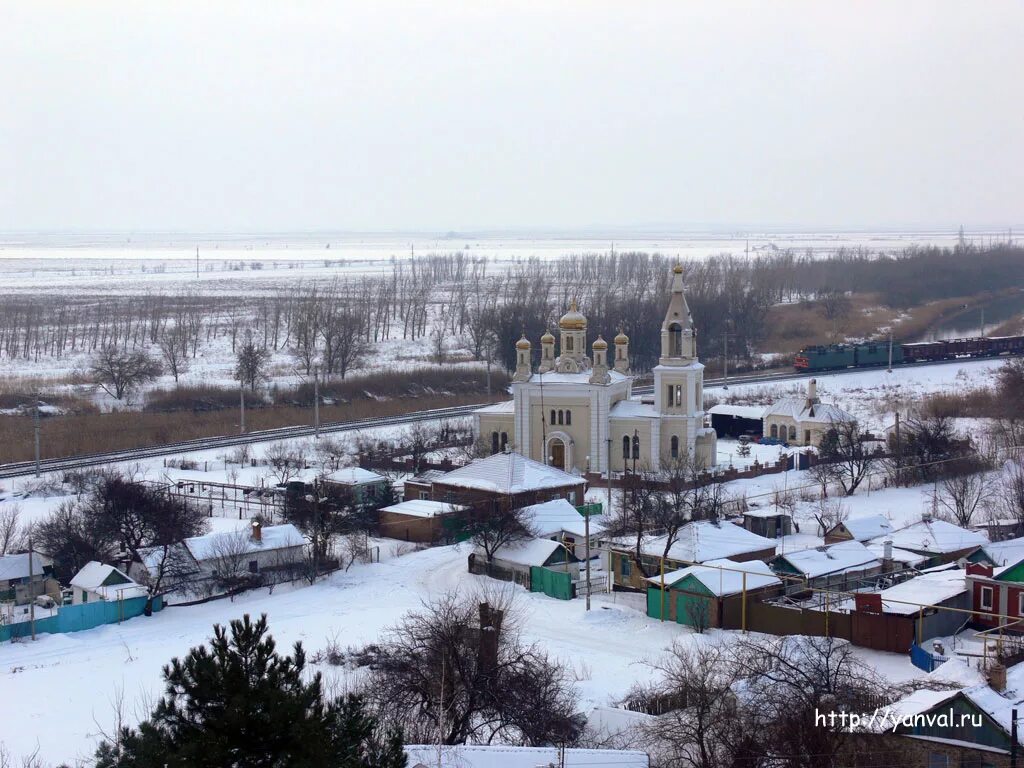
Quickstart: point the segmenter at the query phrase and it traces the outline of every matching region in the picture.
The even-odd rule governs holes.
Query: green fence
[[[117,623],[143,614],[147,598],[142,596],[121,601],[107,601],[60,607],[56,615],[40,618],[35,621],[35,634],[52,633],[67,633],[90,629],[107,624]],[[26,621],[0,627],[0,642],[31,636],[32,628],[30,622]],[[153,601],[153,612],[159,611],[163,608],[162,598],[158,596]]]
[[[586,504],[575,507],[581,515],[586,517],[596,515],[601,515],[603,510],[602,503],[599,502],[595,503]]]
[[[542,567],[532,566],[530,570],[531,592],[541,592],[551,597],[558,599],[568,600],[574,597],[571,575],[566,572],[561,572]]]

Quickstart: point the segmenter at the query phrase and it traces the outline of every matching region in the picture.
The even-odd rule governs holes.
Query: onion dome
[[[629,338],[622,329],[614,339],[614,344],[619,345],[628,344]]]
[[[585,330],[587,326],[587,320],[585,316],[579,312],[575,298],[570,302],[570,308],[568,312],[561,317],[559,321],[559,327],[563,330]]]
[[[540,340],[542,344],[553,344],[555,341],[555,337],[551,334],[550,330],[546,330]]]
[[[673,269],[673,273],[676,274],[682,274],[683,272],[683,268],[681,264],[678,263],[674,265]]]
[[[592,347],[595,350],[607,350],[608,346],[607,342],[599,335],[597,339],[593,342]]]
[[[528,350],[532,347],[530,341],[526,338],[524,334],[516,344],[516,349],[521,350]]]

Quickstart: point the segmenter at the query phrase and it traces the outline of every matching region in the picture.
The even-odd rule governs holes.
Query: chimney
[[[893,571],[893,556],[892,552],[893,546],[891,539],[886,539],[883,544],[883,573],[889,573]]]
[[[812,378],[808,383],[807,390],[807,407],[809,408],[820,401],[817,396],[816,385],[816,379]]]
[[[995,663],[989,667],[987,676],[989,685],[992,689],[998,692],[1002,692],[1006,689],[1007,681],[1007,669],[1002,663]]]
[[[258,520],[251,520],[251,536],[253,541],[258,542],[262,542],[262,523]]]

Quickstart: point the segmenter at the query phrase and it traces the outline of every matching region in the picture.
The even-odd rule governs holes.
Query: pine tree
[[[254,624],[247,615],[230,623],[230,633],[217,624],[210,645],[193,648],[183,661],[176,658],[162,670],[167,689],[150,716],[135,729],[123,728],[114,744],[105,740],[97,751],[97,768],[389,768],[404,768],[406,761],[398,732],[379,738],[377,724],[357,695],[331,700],[324,697],[320,673],[304,680],[305,654],[300,643],[295,644],[293,656],[279,656],[273,637],[268,634],[265,614]]]

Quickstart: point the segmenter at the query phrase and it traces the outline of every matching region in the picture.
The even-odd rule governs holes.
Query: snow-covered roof
[[[712,407],[708,411],[709,414],[714,415],[733,416],[747,419],[760,420],[764,415],[766,407],[762,405],[737,405],[720,403]]]
[[[775,541],[760,536],[732,523],[723,522],[716,524],[705,520],[688,524],[682,528],[668,553],[668,558],[679,562],[697,563],[767,550],[774,551]],[[666,536],[650,537],[642,543],[641,549],[644,554],[660,556],[664,550]]]
[[[617,402],[611,409],[609,415],[610,419],[623,418],[659,418],[659,414],[653,404],[642,402],[640,398],[636,398],[624,399]]]
[[[1014,565],[1024,560],[1024,537],[996,542],[987,543],[981,548],[987,557],[997,566],[1007,566]]]
[[[743,512],[743,517],[760,518],[772,518],[782,516],[787,517],[791,517],[790,513],[784,511],[774,506],[762,508],[750,508]]]
[[[515,407],[515,400],[508,400],[481,407],[475,410],[474,413],[508,414],[514,413]]]
[[[1013,709],[1024,709],[1024,700],[1018,694],[1011,698],[1003,695],[984,683],[964,689],[961,692],[964,696],[990,717],[1009,735],[1012,731]],[[1024,733],[1018,733],[1018,743],[1024,743]]]
[[[763,414],[763,418],[774,416],[788,417],[799,423],[805,422],[829,424],[854,420],[852,415],[834,405],[817,402],[809,405],[806,397],[790,397],[781,399],[768,407]]]
[[[463,745],[439,747],[434,745],[406,745],[404,749],[409,758],[407,768],[498,768],[533,768],[562,765],[568,768],[649,768],[650,762],[646,752],[631,750],[591,749],[570,748],[564,749],[564,763],[560,762],[560,750],[555,747],[530,747],[495,745]]]
[[[908,718],[923,713],[952,698],[959,693],[959,690],[947,690],[939,691],[928,689],[920,689],[899,700],[875,711],[876,718],[867,717],[862,719],[862,729],[871,732],[891,731],[893,719],[899,719]]]
[[[500,547],[494,554],[494,559],[525,566],[543,566],[554,552],[562,548],[561,543],[550,539],[536,538],[511,543]]]
[[[589,385],[592,371],[588,370],[578,373],[561,373],[553,371],[542,374],[538,373],[533,373],[528,381],[532,384],[555,385],[562,384]],[[608,372],[610,383],[616,383],[625,381],[630,377],[611,369]],[[598,387],[607,385],[594,385]]]
[[[687,576],[692,576],[713,594],[720,597],[740,593],[744,587],[744,576],[746,589],[751,590],[781,584],[780,580],[766,563],[757,560],[742,562],[725,559],[707,561],[704,565],[687,567],[664,575],[664,584],[669,587]],[[662,579],[660,575],[645,579],[656,586],[660,586]]]
[[[956,570],[923,574],[883,590],[879,593],[882,597],[883,608],[886,613],[908,615],[918,613],[920,605],[935,605],[965,592],[967,589],[964,571]]]
[[[214,533],[185,539],[184,543],[195,560],[200,562],[217,556],[220,545],[230,541],[233,553],[236,541],[240,550],[249,553],[291,548],[305,545],[306,541],[298,529],[292,524],[262,527],[261,540],[257,541],[246,531]]]
[[[514,452],[501,452],[453,470],[437,481],[445,485],[482,490],[505,494],[513,494],[537,490],[581,485],[584,480],[554,467],[545,465]]]
[[[879,543],[887,539],[892,541],[894,547],[911,551],[941,554],[982,546],[988,543],[987,537],[977,532],[973,532],[942,520],[921,521],[872,540]]]
[[[873,552],[860,542],[851,540],[820,548],[810,549],[780,555],[778,559],[783,559],[795,570],[809,579],[832,574],[842,573],[849,570],[879,567],[881,563]]]
[[[5,581],[25,578],[29,577],[30,559],[29,552],[0,556],[0,581]],[[51,565],[53,560],[33,550],[31,568],[32,575],[37,576],[42,575],[44,567]]]
[[[410,478],[408,478],[403,482],[430,483],[444,476],[448,472],[441,470],[431,469],[433,470],[426,470]]]
[[[575,536],[586,536],[586,522],[584,516],[577,511],[576,507],[563,498],[524,507],[521,511],[530,528],[536,536],[547,537],[563,532],[571,533]],[[595,535],[604,530],[603,515],[593,515],[590,520],[590,535]]]
[[[354,486],[379,483],[387,479],[378,474],[360,467],[353,466],[339,469],[323,477],[324,481],[340,484]]]
[[[380,511],[422,518],[430,518],[464,510],[468,507],[445,502],[422,499],[405,501],[384,507]]]
[[[924,563],[928,560],[928,556],[894,547],[892,547],[891,552],[892,560],[897,563],[900,563],[908,567],[915,567]],[[885,545],[880,542],[868,542],[864,545],[879,559],[883,559],[885,554]]]
[[[105,599],[129,598],[147,594],[146,589],[132,580],[125,574],[114,566],[96,561],[90,561],[77,572],[70,582],[71,586],[101,595]],[[117,583],[108,585],[103,584],[113,575]]]
[[[641,712],[615,707],[598,706],[591,710],[586,718],[587,728],[596,735],[606,737],[635,733],[638,728],[652,724],[657,721],[656,716]]]
[[[852,536],[854,540],[864,542],[880,537],[892,532],[893,528],[890,522],[884,515],[877,514],[861,517],[848,519],[840,523]],[[833,529],[838,528],[838,524]]]

